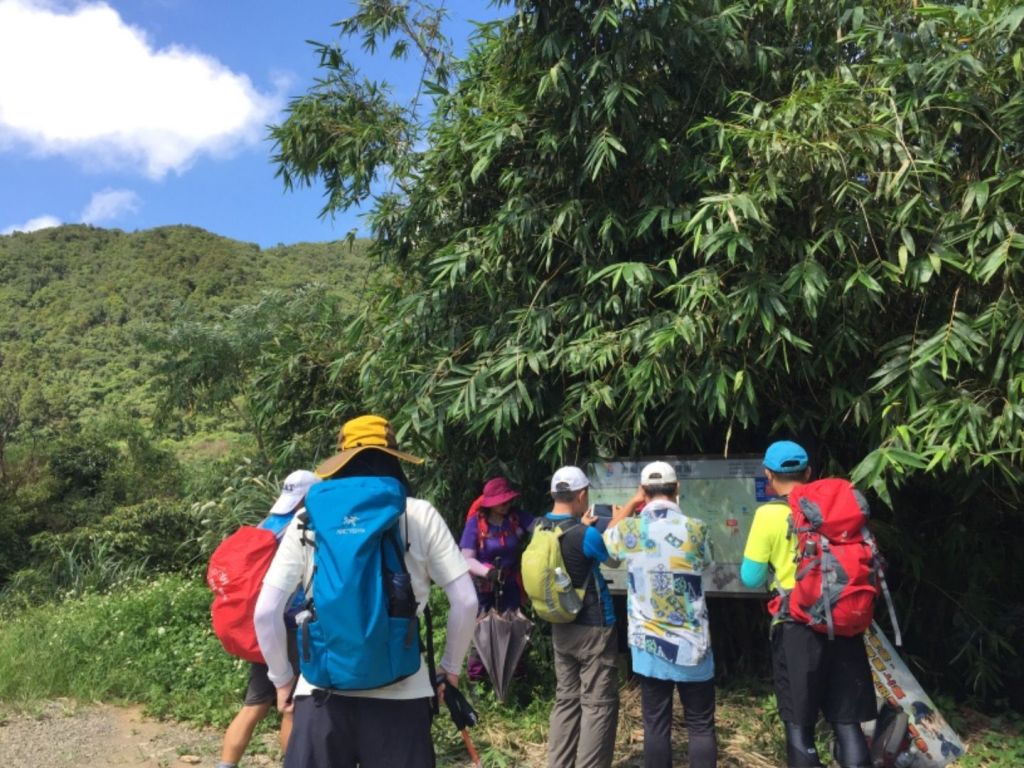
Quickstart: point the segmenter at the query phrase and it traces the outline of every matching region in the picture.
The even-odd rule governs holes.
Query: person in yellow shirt
[[[740,575],[742,583],[751,588],[762,587],[770,576],[775,595],[768,606],[773,618],[770,636],[774,684],[779,714],[786,728],[787,756],[789,768],[822,768],[814,741],[814,727],[820,710],[832,727],[836,737],[837,761],[842,768],[867,768],[872,763],[860,724],[876,717],[874,689],[863,636],[830,638],[790,618],[787,613],[787,594],[796,584],[797,541],[791,531],[789,506],[786,499],[793,490],[809,481],[811,473],[807,452],[794,441],[779,441],[770,445],[765,454],[763,464],[770,491],[781,499],[762,504],[756,511],[744,552]]]

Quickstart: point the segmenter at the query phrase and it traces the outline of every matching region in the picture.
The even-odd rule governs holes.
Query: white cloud
[[[137,212],[140,205],[139,197],[134,191],[125,189],[107,189],[102,191],[95,193],[81,215],[81,222],[89,224],[97,224],[116,219],[125,214]]]
[[[14,225],[8,227],[0,231],[0,235],[8,235],[17,232],[30,232],[53,227],[60,226],[62,222],[56,217],[49,215],[45,215],[33,218],[22,224]]]
[[[156,50],[141,29],[128,25],[112,7],[102,2],[85,2],[65,11],[39,0],[0,0],[0,146],[17,142],[45,155],[66,154],[96,166],[136,166],[153,179],[186,170],[200,153],[221,155],[261,139],[263,127],[281,105],[279,96],[259,93],[246,75],[235,73],[212,57],[176,46]]]

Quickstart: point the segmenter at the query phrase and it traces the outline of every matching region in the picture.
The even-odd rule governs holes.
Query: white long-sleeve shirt
[[[450,604],[447,626],[447,639],[440,665],[445,671],[456,673],[460,671],[471,641],[477,612],[477,599],[465,560],[444,520],[428,501],[409,498],[406,506],[408,545],[405,560],[421,615],[428,600],[431,582],[444,588]],[[264,585],[256,605],[255,626],[258,640],[269,669],[269,677],[276,686],[283,686],[293,679],[293,673],[287,655],[287,636],[283,616],[288,600],[297,587],[309,581],[312,570],[312,547],[303,545],[297,521],[293,521],[286,530],[274,560],[264,579]],[[434,695],[426,664],[422,664],[416,674],[392,684],[369,691],[347,691],[344,695],[374,698],[401,699],[426,698]],[[295,695],[307,695],[314,689],[301,676]],[[315,579],[312,586],[315,598]]]

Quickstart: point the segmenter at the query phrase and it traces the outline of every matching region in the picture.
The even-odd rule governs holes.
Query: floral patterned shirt
[[[604,537],[610,555],[626,562],[628,575],[628,641],[631,646],[678,665],[693,666],[701,662],[710,650],[707,610],[702,588],[702,573],[711,560],[707,526],[703,521],[685,515],[675,502],[659,499],[647,504],[637,516],[628,518],[606,531]]]

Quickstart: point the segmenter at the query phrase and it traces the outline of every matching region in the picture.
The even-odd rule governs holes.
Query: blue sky
[[[323,194],[319,188],[286,193],[274,174],[265,125],[279,121],[287,100],[304,92],[316,75],[316,57],[307,40],[332,41],[331,23],[350,14],[353,4],[344,0],[305,0],[254,2],[250,0],[0,0],[0,234],[76,222],[133,230],[172,224],[189,224],[261,246],[342,238],[350,229],[364,229],[356,211],[338,216],[334,221],[318,219]],[[422,64],[414,55],[402,65],[354,50],[351,57],[368,75],[392,81],[399,96],[417,84]],[[483,1],[449,0],[450,28],[456,39],[466,39],[472,22],[492,18],[499,12]]]

